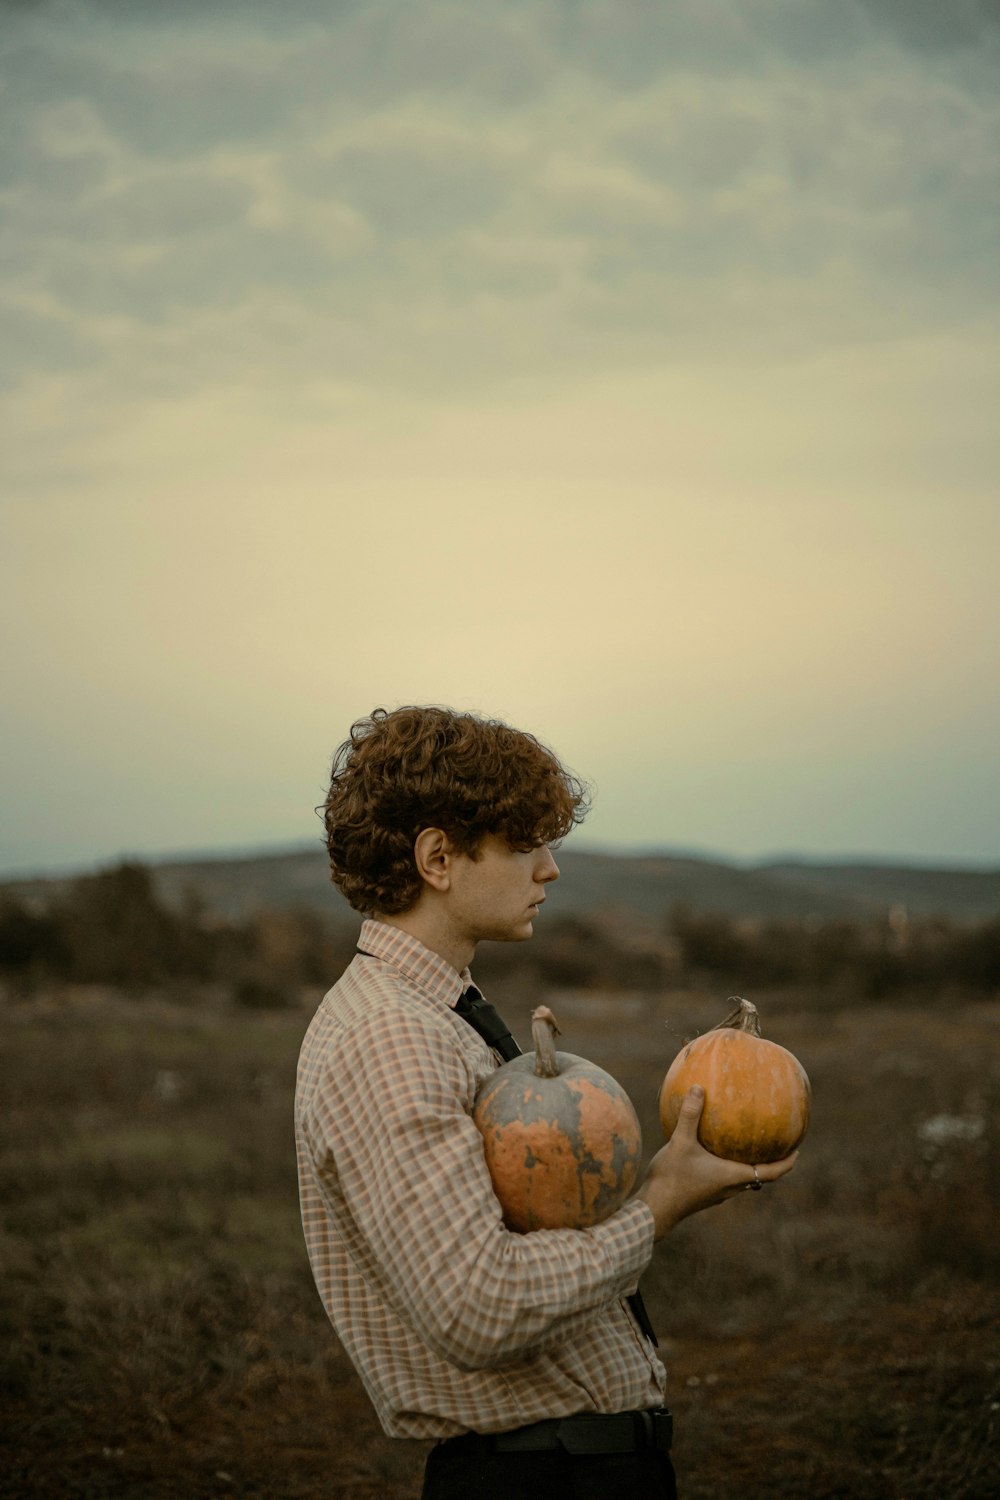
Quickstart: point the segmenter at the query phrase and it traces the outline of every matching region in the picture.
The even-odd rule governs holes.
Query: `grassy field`
[[[290,1113],[295,1063],[309,1008],[272,1012],[236,1009],[208,996],[139,1000],[79,989],[2,1006],[4,1129],[0,1166],[4,1420],[0,1496],[168,1500],[232,1495],[292,1500],[416,1496],[426,1447],[385,1440],[323,1314],[311,1281],[298,1223]],[[1000,1067],[1000,1006],[983,1001],[856,1003],[786,992],[754,996],[768,1035],[795,1051],[813,1078],[815,1119],[797,1171],[775,1191],[747,1195],[685,1223],[659,1250],[644,1285],[670,1373],[670,1402],[677,1416],[676,1463],[685,1500],[834,1500],[994,1500],[1000,1492],[1000,1173],[996,1172]],[[568,1049],[594,1058],[621,1079],[641,1112],[649,1155],[659,1143],[654,1104],[659,1081],[682,1039],[722,1018],[724,997],[687,993],[617,995],[583,990],[550,995]],[[526,1004],[493,990],[526,1040]]]

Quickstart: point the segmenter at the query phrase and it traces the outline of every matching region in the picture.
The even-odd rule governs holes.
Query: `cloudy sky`
[[[1000,496],[1000,8],[980,0],[395,0],[0,1],[0,446],[5,654],[1,869],[45,868],[161,851],[260,846],[312,838],[330,756],[352,721],[378,704],[449,702],[531,727],[597,788],[584,843],[709,849],[748,858],[780,851],[999,864]]]

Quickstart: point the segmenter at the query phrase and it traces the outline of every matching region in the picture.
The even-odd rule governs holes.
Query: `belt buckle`
[[[651,1447],[661,1452],[669,1452],[672,1446],[673,1426],[673,1417],[671,1412],[664,1407],[649,1411],[645,1414],[649,1417]]]
[[[643,1409],[633,1412],[633,1419],[635,1430],[636,1450],[640,1452],[654,1451],[656,1444],[656,1434],[652,1410]]]

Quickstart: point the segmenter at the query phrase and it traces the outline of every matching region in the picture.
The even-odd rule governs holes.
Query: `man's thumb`
[[[692,1085],[689,1089],[682,1102],[679,1114],[679,1118],[696,1126],[701,1114],[704,1105],[705,1095],[704,1089],[699,1085]]]

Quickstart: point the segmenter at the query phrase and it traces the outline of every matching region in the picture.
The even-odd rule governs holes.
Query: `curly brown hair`
[[[423,885],[412,855],[416,837],[424,828],[441,828],[458,850],[475,858],[486,834],[500,836],[512,849],[525,850],[559,840],[584,818],[589,808],[586,786],[567,771],[552,752],[531,735],[494,720],[441,707],[406,706],[390,712],[381,707],[352,725],[349,738],[336,750],[323,812],[332,880],[356,911],[391,915],[406,911],[416,903]]]

